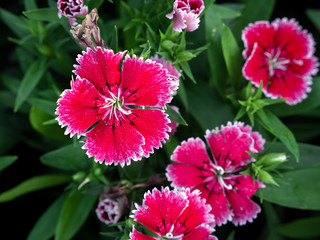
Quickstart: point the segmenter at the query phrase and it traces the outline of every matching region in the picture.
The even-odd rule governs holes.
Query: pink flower
[[[58,107],[56,111],[58,123],[63,127],[68,126],[64,134],[70,134],[71,138],[75,134],[87,136],[83,149],[88,149],[87,153],[88,157],[95,156],[95,161],[109,165],[113,163],[122,165],[130,164],[131,160],[138,161],[143,157],[147,157],[154,152],[154,148],[158,149],[168,137],[169,126],[170,120],[161,108],[171,101],[171,84],[170,77],[161,65],[150,60],[137,59],[135,55],[131,58],[124,51],[114,54],[112,50],[98,48],[96,52],[89,48],[83,54],[78,56],[77,60],[80,65],[75,65],[76,81],[71,80],[71,89],[65,90],[58,101]]]
[[[76,25],[76,21],[75,17],[83,16],[87,14],[88,12],[88,7],[83,5],[83,0],[58,0],[57,5],[59,11],[58,13],[59,19],[63,15],[69,19],[70,26],[71,25]]]
[[[119,197],[118,201],[108,198],[106,198],[99,202],[99,204],[96,210],[97,218],[98,216],[99,220],[106,224],[108,224],[117,223],[121,217],[123,212],[123,203],[121,199]]]
[[[166,15],[167,18],[172,19],[173,19],[173,30],[177,31],[178,32],[182,32],[183,29],[190,32],[196,30],[199,26],[200,21],[199,16],[204,9],[205,8],[204,4],[202,0],[176,0],[173,4],[173,12],[170,13]]]
[[[251,222],[257,215],[260,211],[260,207],[250,199],[257,189],[264,185],[251,177],[252,176],[237,173],[253,160],[247,152],[255,153],[262,150],[265,141],[258,132],[252,132],[251,127],[239,122],[232,123],[228,122],[227,126],[221,126],[221,129],[212,130],[212,131],[207,130],[205,137],[208,143],[213,156],[214,161],[212,162],[207,153],[205,143],[199,138],[189,138],[188,141],[183,141],[181,145],[176,148],[171,158],[175,163],[168,165],[167,170],[167,177],[174,187],[187,187],[200,190],[201,197],[205,198],[212,208],[211,212],[215,217],[215,223],[220,226],[228,221],[232,221],[236,225],[244,225],[247,221]]]
[[[130,239],[133,240],[163,239],[198,240],[214,240],[217,238],[210,235],[214,230],[208,224],[214,221],[214,217],[209,213],[211,209],[210,205],[205,204],[205,200],[199,197],[199,191],[196,190],[192,192],[188,189],[182,189],[181,191],[173,190],[171,192],[167,186],[160,191],[155,188],[150,192],[145,193],[142,206],[135,204],[137,210],[133,210],[133,214],[132,218],[146,227],[158,235],[158,237],[151,237],[141,233],[134,228],[132,233],[130,233]]]
[[[311,76],[317,73],[318,62],[317,58],[313,55],[315,51],[314,41],[311,35],[301,28],[294,19],[282,18],[284,19],[277,19],[271,23],[264,21],[259,21],[246,27],[242,33],[242,38],[244,42],[245,48],[243,55],[246,60],[246,62],[242,70],[245,78],[252,81],[255,86],[259,87],[261,80],[263,85],[263,91],[265,95],[271,98],[285,98],[286,103],[292,105],[297,104],[307,97],[306,93],[311,91],[312,78]]]
[[[160,58],[156,55],[150,58],[150,59],[154,61],[163,65],[164,69],[166,69],[167,70],[169,75],[171,76],[170,80],[172,81],[172,88],[171,88],[173,92],[173,96],[177,94],[177,91],[179,87],[179,79],[181,75],[179,71],[173,66],[172,62],[165,60],[165,58],[163,57]]]

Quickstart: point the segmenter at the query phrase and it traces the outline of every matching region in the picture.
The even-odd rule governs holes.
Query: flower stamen
[[[126,110],[123,108],[124,104],[124,99],[120,100],[120,91],[118,91],[118,96],[114,95],[110,90],[109,93],[111,96],[111,98],[105,98],[106,105],[100,108],[106,108],[111,107],[109,118],[110,119],[112,114],[113,112],[113,114],[117,120],[119,120],[117,114],[117,110],[118,110],[122,113],[126,115],[128,115],[132,113],[130,110]]]
[[[264,53],[267,58],[268,58],[269,74],[271,76],[273,76],[275,74],[275,70],[277,69],[285,71],[287,70],[287,66],[284,66],[290,62],[290,60],[283,58],[279,58],[281,52],[279,49],[274,55],[269,52],[266,52]]]

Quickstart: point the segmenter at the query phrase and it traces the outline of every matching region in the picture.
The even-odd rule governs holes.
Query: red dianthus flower
[[[76,59],[80,65],[75,65],[76,81],[71,80],[71,89],[65,90],[58,101],[58,107],[56,111],[58,123],[63,127],[68,126],[65,133],[71,136],[77,134],[87,136],[83,148],[87,150],[88,157],[95,156],[95,160],[101,163],[104,161],[108,165],[113,163],[122,165],[130,164],[131,160],[140,160],[143,156],[147,157],[153,152],[155,148],[159,148],[168,137],[169,125],[170,121],[162,109],[172,100],[171,80],[172,76],[159,64],[150,60],[144,60],[135,56],[131,58],[124,52],[114,54],[112,50],[98,48],[95,52],[90,48]],[[88,130],[92,125],[92,129]]]
[[[242,33],[242,38],[244,42],[245,48],[243,52],[243,57],[247,60],[242,71],[245,78],[252,81],[255,86],[259,87],[262,80],[262,88],[265,95],[271,98],[285,98],[286,103],[292,105],[297,104],[307,97],[306,93],[311,90],[312,78],[311,76],[316,74],[318,70],[318,63],[317,58],[313,55],[315,51],[313,37],[300,27],[295,20],[283,18],[284,19],[277,19],[271,23],[264,21],[259,21],[246,27]]]
[[[205,200],[200,198],[197,190],[190,192],[190,189],[183,189],[180,191],[174,190],[170,191],[168,186],[160,191],[155,188],[150,193],[150,191],[145,194],[142,206],[135,205],[137,210],[133,210],[132,218],[146,227],[158,235],[158,237],[153,237],[140,233],[134,227],[132,233],[130,233],[130,240],[146,240],[169,239],[192,240],[217,240],[215,236],[209,235],[215,230],[208,225],[214,221],[214,216],[209,213],[211,209],[210,205],[205,204]]]
[[[215,218],[215,224],[220,225],[225,224],[228,220],[233,222],[236,225],[244,225],[247,221],[251,222],[257,215],[260,211],[260,207],[250,199],[257,189],[264,186],[263,184],[247,175],[237,173],[253,160],[247,151],[252,153],[262,151],[264,140],[259,133],[252,131],[250,126],[246,126],[242,123],[237,122],[233,124],[229,122],[227,126],[222,126],[220,130],[218,129],[211,131],[207,130],[205,137],[208,143],[212,153],[214,161],[211,161],[206,151],[205,143],[199,138],[191,138],[187,141],[183,141],[181,145],[176,148],[171,158],[176,163],[170,164],[167,168],[167,179],[172,182],[172,187],[187,187],[200,190],[201,197],[205,198],[212,208],[211,212]]]

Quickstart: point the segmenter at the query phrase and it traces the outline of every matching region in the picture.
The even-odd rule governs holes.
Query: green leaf
[[[297,143],[293,134],[275,115],[271,112],[265,109],[263,110],[261,109],[256,112],[257,114],[257,119],[262,126],[268,131],[274,135],[282,141],[288,149],[293,155],[298,162],[299,160],[299,152]]]
[[[243,80],[241,77],[241,72],[243,60],[241,54],[239,47],[231,31],[227,26],[223,24],[222,36],[221,37],[221,42],[223,54],[228,72],[230,78],[234,88],[237,90],[241,87],[241,80]]]
[[[258,193],[261,198],[270,202],[283,206],[293,208],[309,210],[320,210],[320,167],[310,168],[300,169],[283,173],[282,174],[281,178],[275,178],[275,180],[281,187],[270,185],[263,189],[259,189]]]
[[[57,107],[57,103],[52,101],[42,99],[34,98],[30,98],[28,101],[31,105],[36,107],[48,114],[56,118],[55,111]]]
[[[81,149],[81,144],[77,142],[76,142],[72,144],[58,149],[47,153],[45,154],[40,157],[40,161],[44,164],[48,166],[64,170],[80,171],[87,170],[90,166],[88,158],[84,150]]]
[[[221,19],[232,19],[241,16],[241,13],[239,12],[222,5],[214,4],[213,7],[215,14],[217,14],[220,18]]]
[[[27,240],[46,240],[51,239],[54,235],[58,222],[61,210],[65,201],[66,201],[68,195],[67,194],[63,194],[53,203],[50,206],[42,215],[38,220],[32,229],[27,238]]]
[[[307,9],[306,12],[307,15],[312,22],[316,27],[318,30],[319,32],[320,30],[320,21],[319,23],[320,15],[320,10],[318,9]]]
[[[302,239],[315,238],[320,236],[320,227],[319,229],[320,223],[320,216],[315,216],[317,217],[312,217],[299,219],[282,225],[276,227],[275,230],[282,235],[289,238],[298,239]]]
[[[64,21],[68,20],[65,18],[61,18],[61,20],[58,16],[58,9],[56,8],[37,8],[39,9],[27,10],[29,11],[24,11],[23,14],[30,19],[34,20],[43,21]]]
[[[36,0],[24,0],[24,5],[26,10],[30,10],[38,8],[37,7]]]
[[[272,14],[275,3],[275,0],[247,0],[246,3],[245,8],[242,13],[240,18],[237,19],[232,29],[237,42],[241,43],[241,33],[244,28],[250,23],[254,22],[258,20],[268,20]]]
[[[37,176],[29,179],[21,183],[15,187],[7,191],[0,194],[0,202],[5,202],[10,201],[25,194],[35,191],[47,188],[64,184],[70,181],[71,177],[70,176],[62,175],[45,175],[41,176]]]
[[[207,84],[202,82],[198,82],[197,86],[193,88],[187,89],[189,104],[189,110],[192,115],[199,123],[204,130],[209,129],[213,129],[222,124],[226,124],[231,119],[233,119],[233,114],[231,110],[229,105],[228,105],[222,101],[214,90],[207,86]]]
[[[26,23],[19,17],[15,15],[8,11],[7,11],[2,8],[0,8],[0,16],[3,22],[11,29],[14,34],[20,38],[22,38],[30,34],[25,28],[26,27]]]
[[[185,126],[188,126],[187,122],[185,121],[181,115],[170,106],[167,104],[166,103],[166,108],[165,113],[169,115],[169,119],[173,122],[175,122],[181,124]]]
[[[16,161],[18,158],[18,156],[0,156],[0,171],[4,170],[6,168]]]
[[[216,89],[220,95],[220,96],[225,97],[226,85],[226,80],[225,82],[227,72],[223,56],[221,43],[221,39],[222,29],[223,23],[219,15],[215,13],[215,9],[213,4],[205,13],[206,37],[207,41],[210,45],[207,51],[209,63],[211,80],[210,80],[212,84]]]
[[[97,196],[95,195],[82,194],[82,193],[78,191],[71,194],[65,202],[62,209],[59,219],[57,227],[55,236],[54,240],[68,240],[73,238],[73,237],[82,226],[89,215],[97,198]]]
[[[34,106],[33,106],[30,111],[29,116],[30,122],[33,128],[40,133],[45,136],[55,139],[60,140],[64,140],[66,139],[63,133],[64,131],[63,129],[58,126],[58,124],[54,125],[51,125],[45,124],[47,121],[52,120],[52,116],[48,114],[40,109]]]
[[[193,82],[194,83],[196,83],[196,81],[193,75],[189,65],[187,62],[183,61],[179,63],[181,64],[180,65],[184,72]]]
[[[47,68],[47,59],[45,58],[41,58],[33,63],[27,71],[24,76],[20,85],[17,95],[15,103],[14,112],[18,111],[19,108],[36,86],[44,74]]]
[[[272,204],[264,200],[262,208],[264,213],[265,213],[267,223],[268,235],[265,239],[270,240],[285,240],[275,232],[274,227],[274,226],[279,224],[280,223],[280,219],[279,218],[278,213],[275,208]],[[266,235],[265,233],[264,235]]]

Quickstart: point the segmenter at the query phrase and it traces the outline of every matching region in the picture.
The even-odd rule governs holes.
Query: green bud
[[[262,181],[263,183],[267,184],[271,184],[275,185],[279,187],[279,186],[272,176],[267,172],[263,170],[260,170],[258,174],[258,179]]]
[[[173,42],[169,40],[165,40],[161,42],[161,46],[163,49],[167,49],[168,50],[177,45]]]
[[[264,168],[273,169],[280,164],[286,161],[287,161],[287,159],[286,154],[282,153],[270,153],[272,154],[267,154],[261,157],[256,164],[258,165],[262,165]]]
[[[179,53],[178,52],[177,56],[180,61],[188,61],[197,56],[195,55],[189,51],[184,51]]]
[[[84,181],[82,180],[86,177],[86,173],[84,172],[78,172],[72,176],[72,179],[77,182],[79,182]]]

